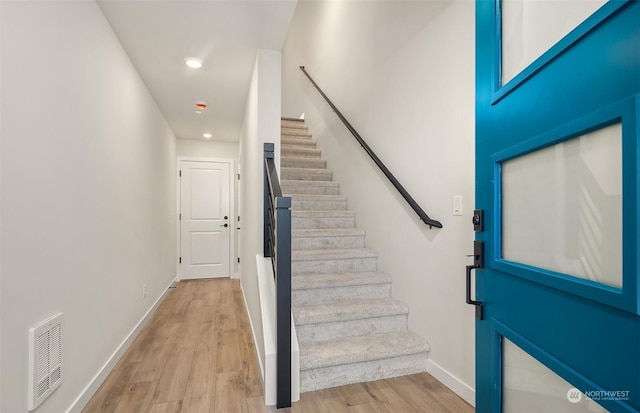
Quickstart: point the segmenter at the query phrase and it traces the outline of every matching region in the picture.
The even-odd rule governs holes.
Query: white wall
[[[256,254],[263,254],[263,142],[275,142],[279,154],[281,91],[281,55],[280,51],[258,50],[247,102],[240,143],[241,179],[239,183],[240,189],[240,214],[241,218],[240,245],[240,255],[241,259],[240,274],[241,282],[254,335],[254,339],[260,360],[262,372],[264,369],[265,354],[258,288],[256,261]]]
[[[0,63],[0,311],[2,311],[2,256],[1,252],[2,250],[2,222],[1,218],[2,214],[2,159],[2,133],[3,129],[2,120],[2,81],[3,77],[2,72],[2,64]],[[3,368],[2,353],[2,349],[3,347],[1,338],[2,336],[2,315],[0,312],[0,411],[2,408],[2,402],[3,398],[2,395],[3,382],[1,373]],[[3,45],[2,14],[3,5],[1,1],[0,3],[0,45]],[[0,60],[1,62],[1,47],[0,49]]]
[[[431,343],[430,371],[468,400],[473,401],[474,373],[474,310],[465,303],[464,269],[472,261],[464,255],[471,253],[474,235],[471,224],[474,198],[474,3],[466,0],[450,1],[318,1],[299,2],[283,52],[283,115],[296,117],[304,112],[310,129],[348,200],[348,206],[357,212],[357,224],[367,231],[367,246],[379,251],[379,269],[393,275],[393,296],[410,305],[409,327]],[[422,223],[346,130],[298,68],[303,65],[409,192],[431,217],[444,223],[443,230],[430,229]],[[455,194],[463,196],[463,216],[452,216],[452,198]]]
[[[176,144],[176,152],[178,157],[198,157],[221,158],[225,158],[237,160],[239,156],[239,142],[223,142],[183,139],[177,139]]]
[[[2,413],[27,412],[27,340],[29,327],[60,310],[66,315],[63,336],[64,382],[37,411],[61,413],[69,408],[175,277],[176,243],[175,138],[95,2],[19,2],[2,2],[2,40],[1,211],[2,239],[1,345]],[[147,297],[142,299],[142,285],[147,284]]]

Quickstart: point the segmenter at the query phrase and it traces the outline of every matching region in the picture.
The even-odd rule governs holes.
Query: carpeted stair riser
[[[325,234],[310,234],[300,233],[300,231],[293,230],[292,237],[292,250],[306,250],[329,249],[339,249],[364,248],[365,244],[365,236],[363,232],[359,231],[352,231],[348,233],[336,234],[327,233]]]
[[[339,195],[339,184],[331,181],[310,181],[282,180],[280,184],[282,192],[285,196],[295,194],[320,195]]]
[[[420,353],[392,358],[387,358],[345,365],[341,365],[305,370],[300,370],[300,392],[308,392],[343,385],[377,380],[387,378],[397,377],[419,373],[426,371],[426,361],[428,357],[428,353]],[[300,353],[304,353],[303,348]]]
[[[304,122],[302,121],[288,121],[285,123],[281,123],[281,129],[285,130],[292,129],[297,129],[308,130],[308,128]]]
[[[352,211],[292,211],[292,229],[321,229],[344,228],[355,228],[355,213]]]
[[[308,138],[281,137],[281,149],[316,149],[316,142]]]
[[[281,137],[305,137],[310,138],[312,137],[311,133],[310,133],[305,130],[297,129],[291,128],[293,129],[282,129],[281,132]]]
[[[281,157],[281,167],[294,168],[324,169],[326,168],[326,161],[319,158],[299,157]]]
[[[336,302],[353,299],[360,300],[375,298],[386,298],[390,296],[391,288],[391,283],[386,284],[375,284],[335,287],[303,290],[292,290],[292,303],[294,306],[301,305],[311,305],[330,304]],[[310,277],[310,275],[306,275],[302,277]]]
[[[351,364],[374,360],[384,357],[398,357],[406,355],[430,352],[429,346],[424,339],[409,331],[381,334],[368,334],[331,340],[301,343],[301,347],[308,351],[307,356],[300,360],[300,366],[302,370],[326,367],[342,364]]]
[[[332,181],[332,171],[325,169],[296,168],[295,168],[281,167],[281,180],[294,180],[317,181]]]
[[[308,128],[304,122],[302,121],[297,121],[283,120],[281,124],[282,129],[283,128],[290,129],[299,129],[308,130]]]
[[[354,273],[312,274],[292,277],[292,305],[316,305],[355,300],[382,299],[391,297],[391,278],[388,274],[379,272],[360,272]]]
[[[281,155],[283,159],[291,157],[310,158],[321,158],[321,150],[310,147],[299,145],[281,145]]]
[[[349,258],[332,260],[328,261],[323,259],[299,261],[292,261],[292,275],[316,273],[337,272],[375,271],[377,269],[376,258],[372,257],[370,258]]]
[[[346,210],[347,206],[347,200],[343,197],[335,195],[308,195],[292,194],[291,197],[292,209],[299,211],[339,211]]]
[[[408,331],[382,334],[371,334],[332,340],[300,343],[301,391],[309,391],[340,385],[426,371],[426,362],[428,357],[429,347],[425,340],[413,333]]]
[[[367,334],[389,333],[391,332],[406,331],[408,327],[407,315],[393,315],[395,316],[373,317],[364,319],[337,321],[332,322],[302,325],[296,323],[296,329],[300,343],[334,339],[339,338],[352,337]]]
[[[299,342],[331,340],[348,337],[360,336],[368,334],[378,334],[396,331],[402,332],[407,330],[407,323],[408,307],[399,301],[388,298],[381,299],[351,300],[332,303],[332,305],[307,305],[295,307],[293,311]]]

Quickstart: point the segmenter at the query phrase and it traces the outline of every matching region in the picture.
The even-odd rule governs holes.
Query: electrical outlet
[[[145,284],[143,284],[142,289],[142,297],[143,299],[146,298],[147,292],[147,285]]]

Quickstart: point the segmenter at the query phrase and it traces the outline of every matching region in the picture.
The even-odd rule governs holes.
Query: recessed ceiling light
[[[198,109],[194,110],[194,113],[197,114],[201,114],[204,112],[201,110],[196,110]]]
[[[212,137],[212,134],[210,133],[205,133],[204,132],[203,137],[208,139]]]
[[[190,67],[195,69],[203,67],[202,66],[202,62],[200,59],[189,57],[190,58],[186,58],[185,61],[186,65]]]

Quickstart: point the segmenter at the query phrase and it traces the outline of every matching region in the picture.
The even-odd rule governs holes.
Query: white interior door
[[[226,277],[230,277],[230,233],[233,224],[230,205],[230,190],[229,181],[230,167],[229,163],[218,162],[181,161],[180,166],[181,175],[180,190],[180,210],[181,215],[180,224],[181,229],[180,246],[181,250],[180,269],[181,279],[187,279]]]

